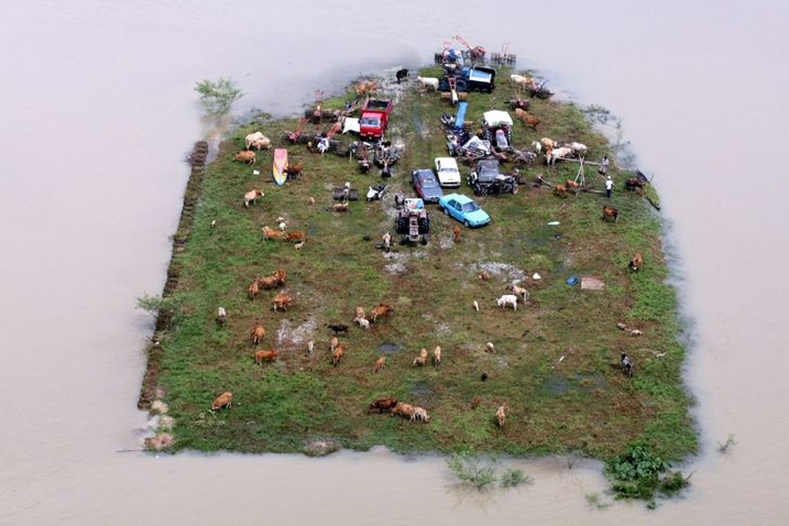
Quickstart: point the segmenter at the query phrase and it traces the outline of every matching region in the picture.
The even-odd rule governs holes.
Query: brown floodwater
[[[10,0],[0,19],[0,247],[0,397],[5,400],[0,437],[0,524],[479,524],[484,520],[501,524],[778,524],[788,522],[782,487],[789,463],[786,447],[789,355],[781,329],[787,321],[789,286],[782,264],[789,252],[788,174],[780,156],[789,134],[785,96],[788,4],[768,0],[753,4],[704,0],[693,4],[671,0],[648,6],[607,0],[547,6],[543,1],[441,4],[410,0],[382,3],[290,1],[225,3]],[[662,198],[668,250],[688,329],[687,384],[695,399],[703,453],[685,464],[694,484],[684,497],[648,512],[641,504],[617,503],[603,511],[589,506],[584,496],[605,489],[598,464],[557,458],[503,461],[533,476],[534,484],[508,492],[470,493],[456,486],[441,457],[405,458],[380,449],[365,453],[343,452],[321,460],[289,455],[150,455],[136,452],[149,420],[135,405],[145,363],[143,349],[153,321],[133,306],[136,296],[161,292],[188,170],[183,158],[195,141],[206,135],[193,85],[204,78],[233,77],[246,92],[236,113],[260,108],[279,116],[297,111],[320,89],[331,92],[359,73],[425,64],[456,33],[491,50],[517,53],[520,67],[531,67],[580,104],[601,104],[620,116],[638,166],[652,176]],[[731,433],[740,442],[724,456],[716,448]]]

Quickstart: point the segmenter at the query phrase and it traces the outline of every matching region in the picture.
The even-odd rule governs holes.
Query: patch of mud
[[[403,345],[393,342],[383,342],[379,347],[379,352],[383,354],[393,354],[398,352],[403,349]]]
[[[495,262],[482,262],[476,264],[475,267],[477,273],[486,272],[493,278],[503,279],[510,282],[520,282],[526,280],[526,275],[523,270],[510,264]]]
[[[281,348],[285,349],[295,347],[306,347],[311,335],[315,333],[317,327],[317,323],[316,319],[311,317],[305,322],[293,328],[291,321],[283,318],[276,333],[277,348]]]
[[[423,380],[412,382],[409,388],[409,392],[413,395],[421,400],[425,400],[430,398],[433,396],[434,392],[432,388],[428,382]]]

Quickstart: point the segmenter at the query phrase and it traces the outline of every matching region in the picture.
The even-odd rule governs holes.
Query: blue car
[[[461,194],[454,193],[442,196],[439,200],[439,205],[445,214],[449,215],[461,222],[467,227],[478,227],[488,224],[491,220],[490,216],[471,198]]]

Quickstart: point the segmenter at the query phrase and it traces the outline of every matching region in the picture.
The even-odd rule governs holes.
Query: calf
[[[262,365],[264,361],[269,362],[273,362],[277,358],[278,354],[277,350],[259,350],[255,352],[255,363],[258,365]]]
[[[632,258],[629,263],[629,268],[634,271],[638,271],[641,266],[643,262],[643,257],[640,252],[636,252]]]
[[[398,404],[398,400],[392,397],[387,397],[389,398],[380,399],[370,404],[369,412],[377,411],[380,415],[381,414],[387,411],[392,411]]]
[[[603,207],[603,212],[602,219],[605,221],[612,221],[617,222],[619,210],[615,208],[607,205]]]
[[[624,351],[622,351],[620,357],[620,365],[623,372],[629,377],[633,377],[634,371],[634,364]]]
[[[512,294],[507,294],[499,297],[496,301],[497,305],[505,309],[507,305],[511,305],[513,308],[513,310],[517,310],[517,296]]]
[[[217,325],[220,327],[224,327],[226,323],[226,320],[227,316],[225,308],[220,306],[218,309],[218,311],[216,319]]]
[[[228,391],[223,393],[214,400],[211,407],[211,410],[214,411],[218,410],[224,407],[231,408],[232,404],[233,393]]]
[[[251,164],[255,163],[256,157],[255,152],[251,151],[247,151],[238,152],[234,157],[232,161],[239,161],[243,162],[247,164]]]
[[[254,189],[244,194],[244,204],[245,208],[249,208],[251,204],[254,204],[257,198],[266,195],[262,191],[257,189]]]
[[[461,230],[459,226],[455,225],[453,229],[453,237],[454,243],[460,243],[461,241]]]
[[[260,284],[257,278],[248,286],[248,297],[250,300],[254,300],[254,299],[259,292],[260,288]]]
[[[413,365],[418,366],[422,366],[426,364],[428,353],[427,349],[423,347],[420,352],[420,355],[416,358],[414,359],[413,364]]]
[[[377,373],[382,369],[385,364],[386,360],[385,356],[380,356],[376,361],[373,368],[373,373]]]
[[[404,68],[402,68],[395,73],[396,80],[398,84],[400,84],[402,80],[408,77],[409,71],[408,69]]]

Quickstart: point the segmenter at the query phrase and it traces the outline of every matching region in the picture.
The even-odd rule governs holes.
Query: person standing
[[[608,176],[605,182],[606,197],[609,199],[611,198],[614,184],[612,180],[611,176]]]
[[[384,252],[389,253],[391,248],[391,234],[387,231],[382,237],[383,243]]]
[[[598,169],[599,174],[604,175],[606,176],[609,165],[609,160],[607,156],[608,155],[604,156],[600,164],[599,171]]]

